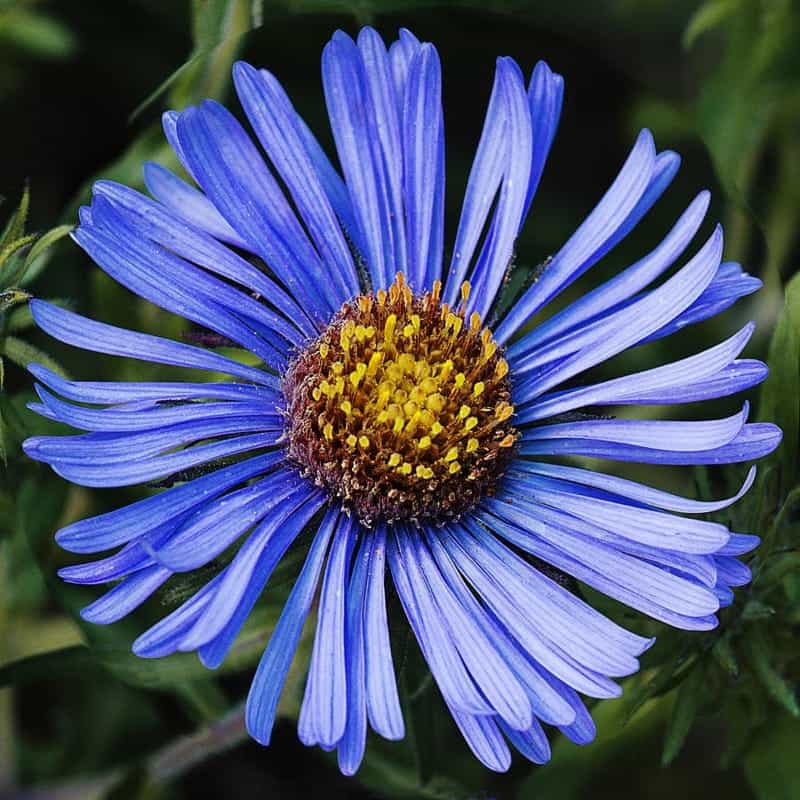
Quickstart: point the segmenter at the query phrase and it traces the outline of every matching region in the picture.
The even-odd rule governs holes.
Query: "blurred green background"
[[[798,681],[800,677],[800,524],[795,510],[800,379],[800,283],[790,281],[798,263],[800,192],[800,3],[795,0],[537,0],[463,0],[449,3],[420,0],[93,0],[50,2],[0,0],[0,219],[10,221],[0,242],[0,544],[0,798],[422,797],[435,798],[706,798],[711,791],[734,800],[791,800],[800,797]],[[753,318],[760,324],[747,355],[768,358],[773,374],[761,392],[750,392],[758,416],[781,423],[786,435],[782,448],[763,464],[756,488],[720,520],[766,539],[753,562],[756,578],[712,634],[678,634],[630,614],[587,591],[588,598],[633,627],[660,635],[641,673],[626,682],[624,698],[595,706],[599,739],[584,749],[554,738],[553,763],[542,769],[517,759],[508,775],[494,776],[478,766],[448,721],[399,622],[394,633],[410,735],[402,744],[369,741],[367,759],[356,779],[343,779],[328,756],[298,744],[293,722],[303,684],[303,660],[294,666],[273,744],[266,750],[246,740],[240,714],[248,683],[300,560],[290,558],[219,673],[207,673],[191,655],[142,662],[128,653],[133,637],[208,579],[209,571],[172,585],[130,618],[107,629],[84,625],[76,613],[100,591],[61,585],[54,572],[71,559],[54,545],[52,531],[70,521],[141,497],[142,489],[91,491],[68,485],[21,455],[20,442],[27,434],[56,430],[26,410],[32,383],[21,365],[33,360],[51,363],[79,378],[167,379],[169,368],[82,354],[47,340],[31,326],[26,296],[53,297],[91,317],[177,337],[188,325],[140,301],[105,277],[65,236],[94,179],[107,176],[141,188],[141,161],[149,159],[177,167],[160,134],[159,113],[211,96],[230,101],[229,65],[239,56],[276,73],[325,145],[331,147],[319,75],[320,50],[336,27],[352,33],[367,22],[391,39],[402,25],[438,46],[443,61],[447,148],[448,235],[451,241],[469,166],[479,134],[497,55],[513,55],[527,73],[542,58],[566,79],[565,112],[530,220],[517,246],[520,270],[530,269],[556,251],[604,192],[642,126],[651,128],[660,149],[673,148],[684,156],[681,171],[666,195],[630,237],[570,291],[564,302],[648,252],[700,188],[711,188],[715,197],[704,232],[720,219],[726,230],[726,258],[740,261],[766,284],[762,292],[698,327],[626,354],[601,370],[610,375],[679,357],[712,344]],[[657,472],[608,464],[605,468],[700,496],[729,492],[744,477],[744,467]],[[646,409],[647,413],[705,417],[734,410],[739,398],[698,408]]]

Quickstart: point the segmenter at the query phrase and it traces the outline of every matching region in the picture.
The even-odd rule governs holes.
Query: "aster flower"
[[[450,259],[444,247],[444,142],[440,66],[436,49],[404,30],[389,48],[367,27],[354,40],[338,32],[323,51],[322,81],[341,172],[337,171],[272,74],[239,62],[234,85],[255,137],[214,101],[163,116],[165,133],[195,187],[156,163],[143,168],[150,197],[111,181],[99,181],[73,238],[108,274],[136,294],[211,331],[196,341],[240,347],[249,357],[232,358],[207,347],[124,330],[37,300],[30,302],[35,322],[53,337],[85,350],[213,373],[213,380],[162,383],[69,381],[36,364],[38,413],[86,432],[76,436],[29,438],[25,451],[76,484],[100,488],[166,481],[168,488],[115,511],[73,523],[57,533],[59,545],[73,553],[117,552],[59,572],[67,582],[115,585],[82,612],[86,620],[106,625],[130,613],[175,574],[197,570],[240,542],[233,558],[194,595],[135,641],[134,652],[148,659],[193,650],[210,669],[219,666],[280,561],[303,531],[313,530],[311,546],[258,668],[247,700],[246,725],[256,741],[268,744],[286,674],[318,592],[316,632],[298,725],[301,741],[337,751],[342,772],[354,773],[363,757],[367,727],[392,740],[405,735],[387,624],[387,590],[395,592],[444,700],[471,750],[489,769],[505,770],[510,762],[509,743],[536,764],[549,760],[546,723],[580,744],[592,740],[595,727],[581,697],[615,697],[651,640],[626,630],[588,605],[559,576],[575,579],[657,620],[685,630],[708,630],[750,572],[737,558],[757,545],[757,538],[696,517],[731,505],[752,485],[753,468],[736,497],[703,503],[552,458],[579,456],[656,465],[719,464],[754,460],[774,449],[781,435],[773,425],[747,423],[748,407],[725,419],[682,421],[609,417],[615,406],[684,404],[734,394],[764,380],[766,367],[740,357],[754,326],[688,358],[596,383],[585,372],[624,351],[706,319],[760,286],[735,263],[722,262],[723,235],[718,227],[697,250],[689,249],[707,211],[709,194],[701,191],[657,246],[630,267],[537,324],[537,314],[624,238],[667,188],[680,163],[676,153],[656,151],[651,133],[643,130],[614,182],[574,234],[509,305],[498,303],[556,131],[562,102],[563,80],[540,61],[528,82],[514,60],[500,57],[480,140],[467,183]]]

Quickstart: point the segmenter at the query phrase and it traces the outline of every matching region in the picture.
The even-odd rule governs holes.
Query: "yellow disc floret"
[[[338,497],[368,526],[379,520],[440,521],[458,516],[491,491],[506,465],[517,435],[510,421],[513,414],[508,383],[508,366],[491,334],[475,313],[466,322],[463,308],[469,295],[469,283],[462,286],[462,306],[452,309],[440,301],[441,285],[437,282],[430,293],[414,296],[400,273],[391,287],[346,303],[322,335],[291,363],[285,381],[289,454],[306,475]]]

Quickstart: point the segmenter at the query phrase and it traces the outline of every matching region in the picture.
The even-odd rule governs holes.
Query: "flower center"
[[[429,294],[413,295],[400,272],[391,287],[344,304],[324,332],[290,364],[284,383],[287,411],[288,454],[311,479],[337,497],[367,526],[382,521],[440,522],[460,515],[492,490],[507,464],[517,435],[513,427],[507,364],[489,330],[482,327],[478,313],[464,319],[469,284],[462,285],[462,302],[457,310],[440,301],[441,284],[437,281]]]

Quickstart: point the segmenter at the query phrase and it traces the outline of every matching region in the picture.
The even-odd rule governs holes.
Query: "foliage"
[[[451,798],[705,797],[709,779],[733,800],[787,800],[800,794],[798,686],[800,682],[800,481],[800,277],[795,277],[800,211],[800,65],[794,53],[800,22],[799,0],[682,0],[678,2],[474,0],[192,0],[191,4],[128,0],[113,21],[98,0],[77,4],[0,1],[0,99],[10,195],[32,176],[0,235],[0,453],[6,468],[0,467],[0,797],[33,787],[40,798],[142,798],[248,796],[258,790],[284,796]],[[529,265],[545,260],[597,199],[637,124],[651,125],[660,144],[684,151],[683,186],[666,197],[657,224],[665,229],[687,193],[712,183],[726,227],[728,255],[741,260],[766,283],[756,302],[703,325],[685,347],[696,352],[749,315],[760,321],[752,356],[767,354],[771,375],[758,394],[758,416],[783,426],[783,446],[760,467],[756,487],[723,518],[734,530],[758,533],[764,542],[752,558],[753,583],[740,591],[715,632],[686,634],[626,616],[623,623],[658,637],[639,674],[626,681],[624,697],[595,705],[598,741],[582,749],[554,736],[552,763],[544,769],[517,762],[507,776],[492,776],[476,764],[457,734],[396,607],[393,638],[409,735],[399,744],[372,738],[356,784],[339,778],[332,759],[298,747],[292,727],[279,728],[270,751],[247,744],[241,707],[247,684],[303,556],[302,549],[280,569],[222,669],[208,673],[191,654],[146,662],[129,653],[135,634],[191,592],[206,575],[186,576],[127,620],[108,628],[86,625],[77,613],[97,592],[63,585],[54,575],[69,559],[54,545],[51,532],[70,521],[138,497],[129,491],[91,492],[71,486],[22,456],[19,443],[28,435],[56,429],[25,408],[34,395],[25,367],[32,359],[64,372],[153,380],[170,376],[168,368],[99,359],[96,368],[37,333],[26,301],[35,294],[116,323],[179,337],[182,323],[131,297],[88,265],[66,239],[98,176],[140,187],[143,160],[178,167],[159,130],[158,111],[230,94],[230,66],[240,54],[281,71],[298,103],[325,136],[317,76],[319,46],[336,26],[354,30],[366,21],[388,33],[405,24],[442,46],[449,89],[463,92],[447,101],[451,216],[468,169],[495,53],[508,51],[529,67],[541,55],[567,76],[567,111],[532,223],[518,246]],[[697,472],[693,487],[663,481],[701,496],[720,496],[741,478],[739,471],[710,469]],[[280,710],[285,719],[296,718],[309,642],[306,636]],[[52,102],[68,114],[51,149],[33,144],[54,122],[39,110]],[[638,256],[652,240],[649,222],[623,245],[623,257]],[[92,103],[91,138],[69,131],[85,116],[80,100]],[[646,357],[667,360],[670,344],[656,343]],[[629,470],[628,475],[649,482],[653,476]],[[627,367],[641,366],[634,352]]]

